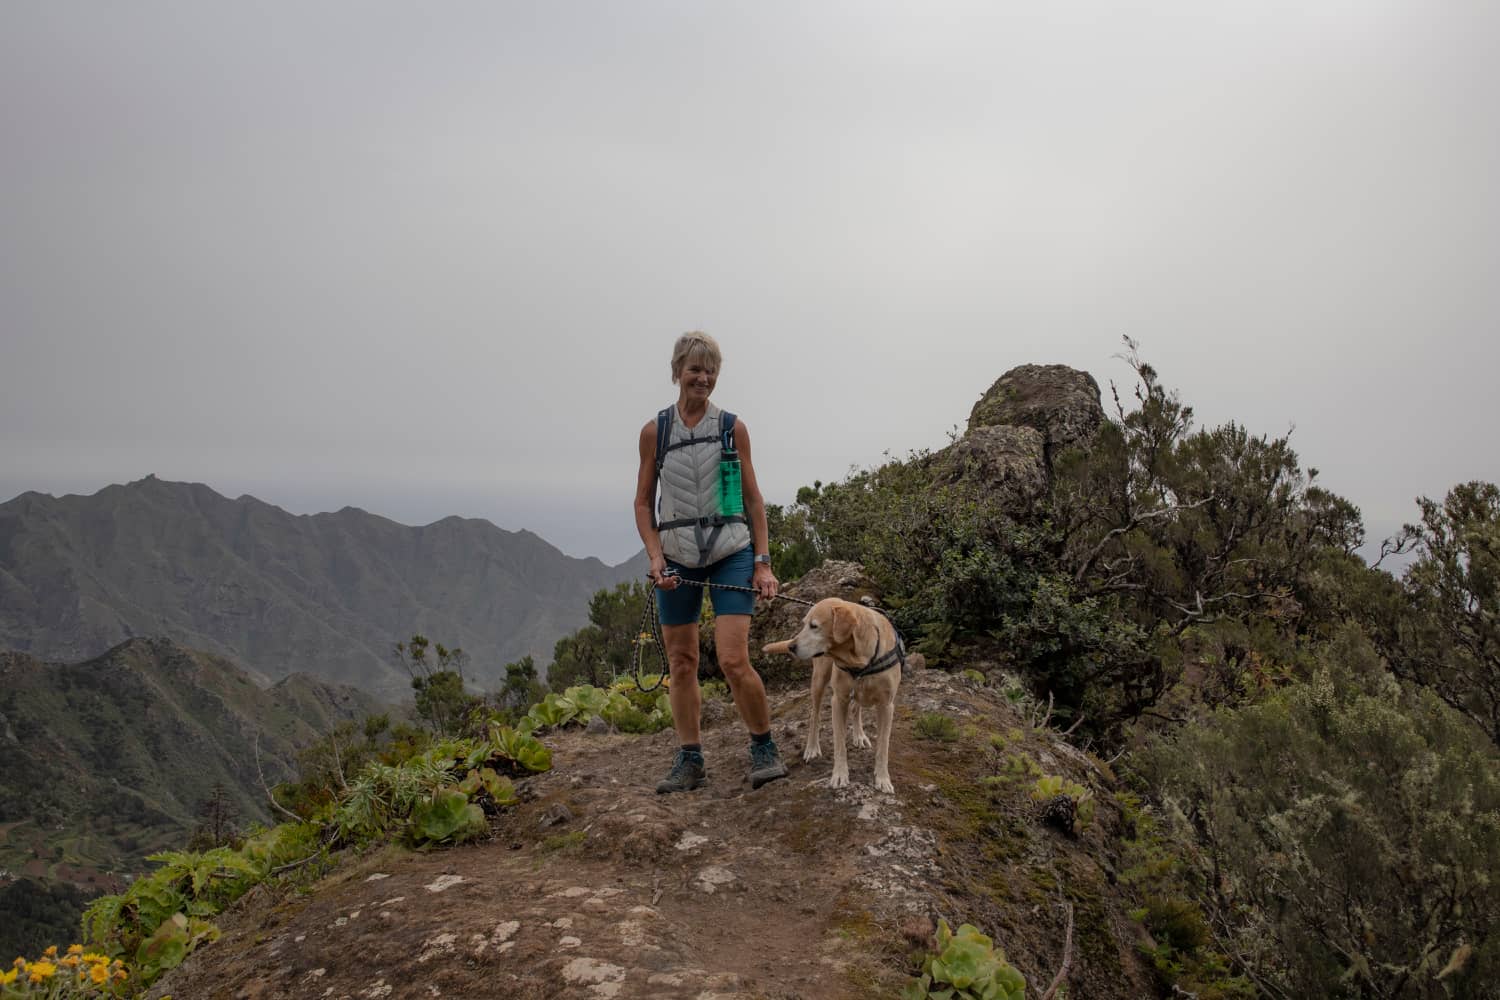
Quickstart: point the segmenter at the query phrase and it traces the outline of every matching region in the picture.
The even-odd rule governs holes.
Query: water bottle
[[[719,511],[722,516],[743,515],[744,511],[741,483],[741,472],[740,463],[735,453],[727,452],[721,460],[719,468]]]

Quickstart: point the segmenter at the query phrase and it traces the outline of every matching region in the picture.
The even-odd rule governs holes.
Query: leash
[[[656,589],[653,585],[650,597],[643,607],[642,621],[638,629],[634,662],[634,678],[638,692],[649,693],[659,690],[663,686],[670,671],[661,634]],[[644,687],[642,669],[645,645],[654,645],[657,649],[660,674],[655,684],[650,687]],[[756,588],[705,581],[694,581],[679,577],[679,587],[683,585],[749,593],[760,596]],[[905,667],[904,649],[899,632],[896,632],[897,646],[891,661],[873,670],[868,667],[856,676],[863,676],[865,672],[874,673],[887,668],[899,660]],[[777,593],[772,598],[812,607],[816,602]],[[890,621],[889,613],[875,606],[875,610]],[[675,571],[669,570],[667,575],[678,576]]]
[[[656,592],[657,588],[652,586],[650,598],[644,603],[641,623],[638,629],[634,662],[634,678],[637,690],[643,693],[650,693],[658,690],[663,686],[670,671],[660,630],[660,623]],[[658,679],[651,687],[646,687],[643,682],[642,668],[646,645],[655,645],[661,670]],[[704,581],[694,581],[679,577],[679,587],[684,585],[759,594],[755,588]],[[816,603],[779,593],[772,597],[810,607]],[[678,576],[673,570],[668,575]]]

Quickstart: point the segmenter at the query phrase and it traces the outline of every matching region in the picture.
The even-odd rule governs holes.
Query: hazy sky
[[[673,337],[691,327],[715,333],[726,351],[716,401],[744,416],[768,500],[914,447],[939,447],[994,378],[1017,364],[1061,362],[1124,381],[1120,336],[1129,334],[1208,426],[1234,419],[1263,434],[1286,432],[1326,485],[1362,506],[1373,535],[1415,516],[1414,498],[1471,478],[1500,479],[1494,386],[1500,352],[1500,4],[1489,2],[872,3],[868,2],[123,3],[5,0],[0,18],[0,500],[25,490],[88,492],[152,472],[310,512],[354,505],[413,524],[457,513],[536,531],[570,553],[620,561],[638,548],[631,513],[639,426],[676,396],[666,369]]]

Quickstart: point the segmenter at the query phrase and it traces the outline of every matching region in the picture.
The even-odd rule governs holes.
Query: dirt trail
[[[872,789],[873,750],[851,750],[851,787],[831,791],[829,756],[805,765],[800,758],[809,695],[804,691],[775,700],[775,728],[790,776],[753,792],[748,784],[746,736],[728,703],[707,702],[703,737],[711,782],[693,793],[657,796],[653,785],[669,766],[675,743],[670,731],[648,737],[572,730],[546,737],[554,752],[553,771],[528,780],[523,804],[504,816],[489,842],[424,855],[387,850],[344,864],[307,895],[249,897],[217,921],[225,934],[157,985],[151,996],[253,1000],[279,998],[555,997],[813,1000],[894,996],[908,979],[911,943],[901,933],[950,902],[938,834],[907,819],[932,812],[935,744],[914,737],[912,717],[917,704],[940,705],[957,687],[950,676],[926,671],[904,683],[892,749],[893,797]]]

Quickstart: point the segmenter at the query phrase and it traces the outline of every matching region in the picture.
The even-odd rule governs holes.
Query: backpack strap
[[[655,471],[659,479],[664,462],[668,447],[675,406],[662,409],[657,415],[656,422],[657,433],[656,438]]]
[[[736,454],[734,439],[734,432],[737,419],[736,414],[726,411],[721,411],[720,419],[721,425],[721,451],[725,453],[727,458]]]

